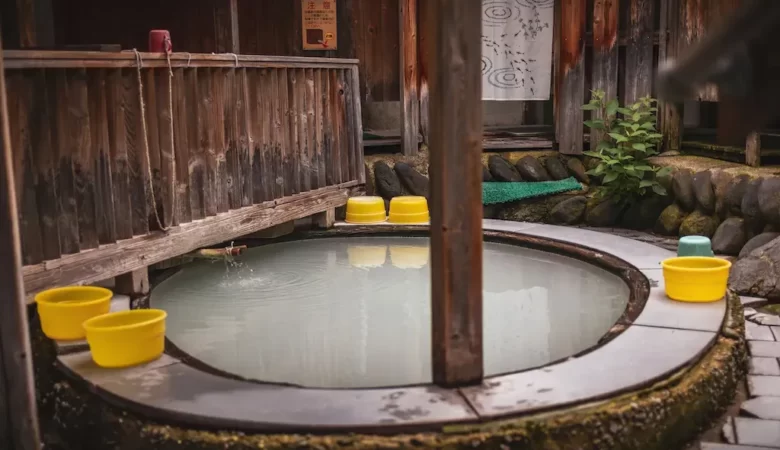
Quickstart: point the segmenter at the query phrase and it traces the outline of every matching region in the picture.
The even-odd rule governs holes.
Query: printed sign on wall
[[[337,19],[336,0],[302,0],[302,41],[304,50],[333,50],[337,49]]]

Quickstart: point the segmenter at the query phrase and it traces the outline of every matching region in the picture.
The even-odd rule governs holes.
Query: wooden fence
[[[342,189],[365,182],[356,60],[191,54],[173,54],[169,62],[163,55],[136,53],[5,51],[8,103],[27,293],[53,285],[92,281],[133,270],[205,245],[209,245],[280,222],[316,213],[345,200]],[[260,210],[291,205],[304,198],[315,202],[317,206],[257,219]]]

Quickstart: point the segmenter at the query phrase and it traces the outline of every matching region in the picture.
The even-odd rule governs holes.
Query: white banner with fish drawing
[[[551,79],[554,8],[554,0],[482,0],[482,52],[483,100],[549,100]]]

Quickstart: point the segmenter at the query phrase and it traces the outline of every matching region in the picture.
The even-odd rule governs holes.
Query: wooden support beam
[[[345,204],[353,186],[359,183],[355,181],[338,186],[330,186],[294,196],[238,209],[214,216],[173,227],[166,233],[156,232],[124,240],[79,253],[64,256],[58,259],[34,265],[28,265],[23,268],[25,288],[28,294],[52,287],[74,284],[86,284],[127,273],[201,248],[218,244],[282,223],[304,217]]]
[[[618,34],[619,0],[595,0],[593,16],[593,56],[592,89],[604,91],[606,100],[616,99],[618,90]],[[590,148],[595,150],[603,138],[604,132],[600,130],[590,129]],[[592,111],[592,118],[596,119],[601,118],[600,111]]]
[[[314,225],[319,228],[326,229],[330,228],[334,226],[336,217],[335,208],[333,208],[314,215],[313,218]]]
[[[12,154],[9,135],[7,101],[3,63],[0,58],[0,129],[2,148],[0,156],[0,253],[3,259],[3,268],[0,272],[0,335],[0,449],[37,450],[41,446],[38,427],[36,401],[32,367],[32,356],[22,278],[22,264]]]
[[[481,149],[482,133],[481,68],[481,2],[457,0],[425,0],[428,17],[435,18],[426,28],[429,60],[430,102],[430,134],[432,319],[432,354],[434,383],[444,386],[458,386],[479,383],[483,376],[482,323],[482,252]]]
[[[217,0],[214,4],[214,25],[216,53],[240,53],[239,40],[238,9],[237,0]]]
[[[418,0],[399,0],[399,12],[400,38],[401,45],[400,52],[400,66],[401,70],[400,83],[401,125],[401,137],[403,155],[415,155],[418,151],[418,141],[420,113],[418,94],[418,49],[417,10]]]
[[[628,105],[636,101],[640,98],[651,94],[654,68],[653,67],[653,36],[655,9],[655,0],[630,0],[629,11],[629,28],[628,32],[629,36],[626,52],[625,93],[624,104]]]
[[[150,287],[147,266],[139,269],[120,275],[115,278],[115,283],[114,292],[118,294],[128,295],[132,298],[148,295],[150,291]]]
[[[586,0],[562,0],[555,2],[558,30],[558,51],[556,57],[555,100],[556,104],[555,115],[556,137],[558,141],[560,153],[570,155],[580,155],[583,150],[583,113],[581,107],[584,102],[585,63],[584,58],[586,11]]]
[[[661,0],[660,13],[659,65],[663,64],[666,60],[676,58],[678,54],[678,44],[680,37],[680,28],[679,17],[681,5],[678,0]],[[683,105],[664,102],[660,102],[658,106],[659,114],[659,130],[663,136],[662,151],[679,150],[681,147],[683,127]]]
[[[760,167],[761,163],[761,137],[759,132],[751,132],[748,136],[746,142],[746,148],[745,152],[746,158],[746,164],[753,167]]]

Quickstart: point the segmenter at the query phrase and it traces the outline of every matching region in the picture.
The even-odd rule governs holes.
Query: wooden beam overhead
[[[23,292],[21,250],[15,187],[8,121],[7,100],[3,62],[0,58],[0,128],[2,148],[0,156],[0,252],[3,268],[0,272],[0,335],[0,449],[35,450],[40,449],[40,442],[32,367],[32,355],[29,337],[27,312]]]
[[[419,73],[418,68],[418,41],[417,14],[418,0],[399,0],[399,20],[401,41],[400,56],[400,68],[401,132],[402,150],[404,155],[415,155],[418,151],[419,140],[418,142],[420,113],[418,94]]]
[[[430,136],[432,319],[432,354],[434,383],[443,386],[459,386],[479,383],[483,376],[482,323],[482,252],[481,149],[482,135],[481,62],[481,2],[457,0],[425,0],[428,17],[437,18],[426,26],[429,61],[430,87]]]

